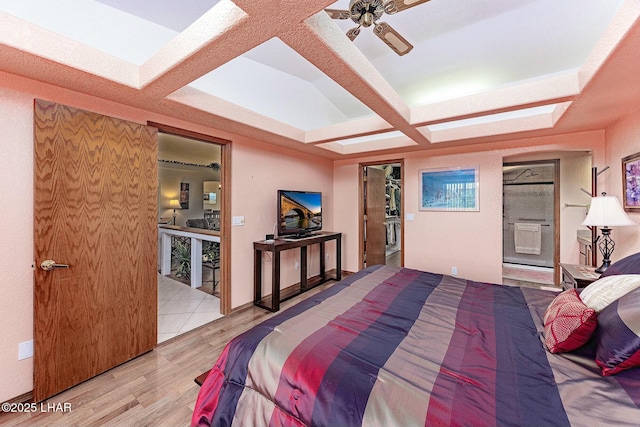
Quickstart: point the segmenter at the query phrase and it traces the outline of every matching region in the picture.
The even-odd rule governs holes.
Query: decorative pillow
[[[615,374],[624,370],[640,366],[640,287],[630,292],[607,307],[599,314],[599,325],[596,332],[596,363],[600,366],[602,375],[606,376]]]
[[[581,300],[589,307],[599,312],[614,301],[640,286],[640,274],[626,274],[624,275],[616,275],[598,279],[586,287],[580,294]]]
[[[575,289],[570,289],[557,296],[551,303],[547,309],[543,319],[545,344],[551,353],[556,353],[572,351],[582,346],[589,341],[598,324],[597,319],[597,313],[582,302]]]
[[[640,274],[640,253],[637,253],[626,257],[611,264],[609,268],[599,277],[601,278],[606,277],[614,275],[629,274]]]

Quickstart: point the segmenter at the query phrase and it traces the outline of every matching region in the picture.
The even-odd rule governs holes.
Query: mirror
[[[215,230],[220,230],[220,199],[221,183],[218,181],[203,181],[203,203],[204,217],[209,223],[211,228]]]

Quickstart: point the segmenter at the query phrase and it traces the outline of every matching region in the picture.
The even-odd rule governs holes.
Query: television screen
[[[294,235],[303,236],[315,230],[321,230],[322,226],[322,194],[318,192],[283,190],[278,190],[278,236],[289,236]]]

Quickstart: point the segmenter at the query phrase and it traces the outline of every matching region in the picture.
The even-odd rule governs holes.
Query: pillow
[[[615,275],[599,279],[589,285],[580,293],[580,297],[587,306],[599,312],[614,301],[640,286],[640,274],[627,274],[625,275]]]
[[[551,303],[547,309],[543,319],[545,344],[551,353],[556,353],[572,351],[584,345],[591,337],[597,326],[597,313],[583,303],[577,293],[576,289],[570,289],[557,296]]]
[[[640,366],[640,288],[632,291],[607,307],[599,314],[599,325],[596,332],[596,362],[601,369],[602,375],[606,376],[614,374],[633,367]]]
[[[614,275],[629,274],[640,274],[640,253],[636,253],[615,262],[602,273],[601,278],[610,276]]]

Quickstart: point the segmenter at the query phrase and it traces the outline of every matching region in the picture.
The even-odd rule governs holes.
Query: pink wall
[[[0,219],[0,235],[3,243],[0,247],[0,289],[2,293],[0,319],[0,403],[32,390],[33,358],[18,361],[18,344],[33,339],[33,99],[40,98],[140,123],[151,121],[232,140],[232,216],[245,216],[245,226],[233,227],[231,231],[232,261],[231,271],[232,307],[253,301],[253,261],[252,242],[271,232],[276,218],[276,190],[282,186],[322,191],[327,208],[324,217],[327,229],[333,228],[333,162],[283,148],[277,148],[221,131],[189,123],[7,74],[0,72],[0,134],[4,135],[0,157],[0,194],[7,208]],[[289,284],[297,282],[291,254],[283,258],[283,284]],[[328,267],[336,265],[331,249]]]
[[[529,154],[549,158],[558,158],[558,152],[575,151],[582,157],[584,151],[592,151],[595,165],[602,165],[604,161],[604,131],[591,132],[482,145],[476,153],[465,153],[458,149],[408,153],[389,157],[395,159],[401,157],[405,159],[404,183],[405,213],[414,213],[415,221],[405,221],[405,266],[440,273],[450,274],[453,266],[457,267],[459,276],[479,281],[501,283],[502,249],[502,165],[505,157]],[[419,170],[430,168],[468,166],[478,165],[480,173],[480,212],[419,212]],[[358,267],[358,199],[355,195],[358,190],[358,163],[362,161],[385,161],[385,157],[371,157],[364,159],[336,160],[334,190],[336,202],[335,229],[346,232],[344,265],[347,270],[357,271]],[[580,212],[573,211],[566,227],[561,228],[561,242],[567,242],[561,247],[572,248],[576,245],[576,230],[580,221]],[[560,202],[576,203],[573,192],[568,192]],[[576,258],[560,259],[569,262],[577,262],[577,250],[570,255]]]
[[[31,340],[33,336],[33,273],[31,268],[33,251],[33,99],[8,88],[0,88],[0,134],[4,135],[0,157],[0,196],[6,202],[0,225],[1,242],[0,249],[0,337],[0,402],[26,392],[32,389],[33,364],[31,359],[18,361],[18,343]]]
[[[277,189],[319,191],[323,192],[323,230],[333,230],[333,173],[332,162],[325,159],[314,158],[310,162],[310,156],[238,137],[234,141],[232,149],[233,162],[232,179],[233,185],[232,216],[245,216],[245,227],[233,227],[232,267],[233,277],[232,308],[253,301],[253,241],[264,239],[266,234],[274,233],[277,211]],[[300,282],[299,272],[294,269],[295,261],[300,259],[299,248],[281,253],[281,288]],[[319,270],[319,252],[317,246],[308,249],[309,274],[317,274]],[[270,294],[270,278],[271,256],[267,253],[263,267],[263,295]],[[329,270],[335,266],[335,247],[333,243],[327,243],[328,265]]]
[[[502,157],[499,152],[487,152],[479,155],[475,153],[439,156],[440,157],[412,156],[406,160],[405,181],[405,198],[406,213],[414,213],[415,221],[405,223],[406,266],[434,272],[450,274],[453,266],[457,267],[459,276],[472,278],[479,281],[501,282],[500,268],[502,261],[502,170]],[[480,212],[419,212],[419,169],[446,167],[467,167],[479,165],[480,197]]]
[[[27,392],[32,388],[32,359],[17,361],[18,343],[32,339],[33,299],[32,295],[33,209],[33,99],[38,97],[142,123],[149,120],[233,140],[232,215],[245,217],[245,226],[232,228],[232,307],[239,306],[252,300],[252,242],[271,232],[275,221],[275,193],[278,188],[287,187],[323,191],[325,229],[343,232],[343,269],[354,271],[358,270],[358,161],[386,160],[382,157],[331,162],[289,150],[271,146],[214,129],[196,125],[9,75],[0,73],[0,131],[5,138],[1,152],[0,193],[7,207],[0,222],[0,233],[5,244],[0,246],[0,287],[3,293],[0,323],[0,402]],[[476,153],[464,153],[462,149],[438,149],[426,152],[390,156],[405,159],[405,213],[415,213],[415,221],[405,223],[405,266],[449,274],[451,266],[456,266],[460,276],[483,281],[500,282],[501,253],[502,165],[504,157],[539,152],[592,151],[594,164],[600,168],[605,166],[604,131],[478,145]],[[423,168],[480,165],[480,212],[419,212],[418,207],[418,171]],[[604,184],[610,194],[621,196],[620,158],[640,150],[640,113],[634,113],[606,131],[606,158],[612,169]],[[613,232],[624,239],[618,239],[614,258],[640,250],[637,226]],[[292,268],[297,252],[283,257],[283,281],[284,285],[297,282],[297,272]],[[575,231],[572,226],[567,237],[563,234],[563,239],[575,238]],[[329,267],[336,266],[331,247]]]
[[[640,109],[623,118],[607,129],[606,134],[606,161],[611,169],[606,172],[607,176],[605,188],[608,195],[615,195],[622,202],[623,198],[622,189],[622,169],[621,160],[625,157],[640,152]],[[640,217],[640,213],[629,213],[630,218],[639,225],[627,227],[614,228],[611,235],[616,244],[612,259],[614,261],[640,251]]]

